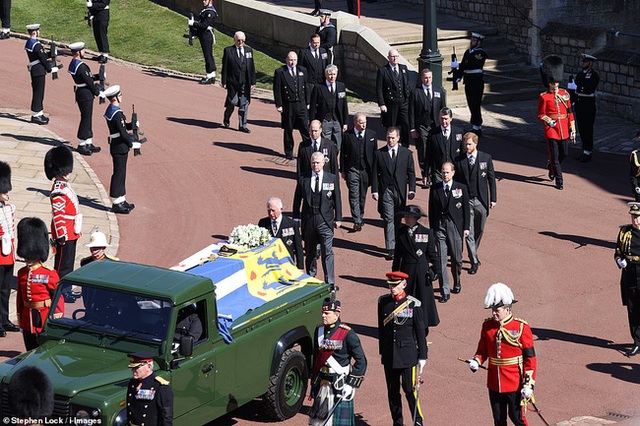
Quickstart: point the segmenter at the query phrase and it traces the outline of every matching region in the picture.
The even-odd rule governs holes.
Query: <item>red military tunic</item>
[[[533,386],[536,378],[536,360],[534,348],[533,337],[530,326],[523,320],[515,318],[512,315],[500,322],[490,318],[484,322],[475,357],[480,365],[488,359],[487,387],[493,391],[501,393],[514,392],[520,390],[523,383],[527,382]]]
[[[76,240],[80,237],[81,225],[81,216],[78,215],[79,211],[79,205],[78,198],[68,182],[58,180],[54,180],[50,196],[53,216],[51,230],[53,240],[63,237],[68,241]],[[76,227],[78,232],[74,229],[74,223],[79,222]]]
[[[566,140],[570,138],[571,133],[575,133],[575,127],[574,116],[569,93],[563,89],[558,89],[558,93],[548,92],[544,92],[539,95],[538,110],[538,119],[545,123],[544,130],[544,135],[546,139]],[[548,125],[554,121],[556,122],[555,126]]]
[[[15,263],[14,248],[15,250],[15,214],[16,206],[6,203],[0,203],[0,265],[11,265]]]
[[[31,309],[38,309],[41,319],[41,324],[44,324],[52,302],[51,298],[57,286],[59,279],[58,273],[54,270],[47,267],[37,262],[35,265],[22,267],[18,272],[17,303],[18,322],[21,328],[27,332],[34,334],[42,331],[42,327],[35,327],[31,313]],[[55,311],[57,317],[62,317],[64,310],[64,301],[62,296]]]

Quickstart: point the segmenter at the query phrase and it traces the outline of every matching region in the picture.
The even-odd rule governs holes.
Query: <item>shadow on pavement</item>
[[[340,279],[351,281],[357,283],[365,284],[370,286],[384,288],[389,288],[385,279],[351,276],[353,275],[339,275]],[[381,254],[380,257],[384,257]]]
[[[597,246],[612,250],[615,249],[615,243],[612,241],[605,241],[600,239],[587,237],[580,235],[565,234],[561,234],[551,231],[540,231],[539,234],[552,237],[560,240],[569,241],[574,243],[578,245],[575,249],[577,249],[588,245]]]
[[[279,153],[271,149],[267,148],[263,146],[256,146],[248,144],[235,142],[213,142],[213,145],[228,149],[235,150],[241,152],[252,152],[257,154],[268,155],[279,155]]]
[[[168,117],[165,119],[168,121],[191,126],[195,126],[208,129],[217,129],[222,127],[221,123],[217,123],[209,121],[190,118]]]
[[[245,166],[241,166],[241,169],[248,172],[255,173],[262,176],[270,176],[294,180],[296,179],[296,173],[293,171],[269,168],[257,167]]]
[[[341,248],[345,249],[359,252],[367,254],[371,256],[381,258],[386,255],[386,251],[382,248],[369,244],[361,243],[342,239],[334,237],[333,243],[333,247],[337,248]]]
[[[623,348],[627,346],[627,345],[614,344],[613,341],[592,336],[583,335],[556,330],[540,328],[532,328],[532,333],[537,336],[537,340],[556,340],[580,344],[590,346],[619,351],[621,352]]]
[[[46,145],[55,146],[64,145],[65,140],[60,140],[52,138],[44,137],[35,137],[23,135],[19,135],[7,133],[1,133],[0,137],[5,137],[12,138],[19,141],[30,142],[35,142],[40,143]],[[27,122],[29,121],[23,120],[19,120]]]
[[[355,324],[347,321],[347,323],[358,335],[362,336],[362,335],[370,337],[377,339],[378,337],[378,331],[377,327],[359,324]]]
[[[21,354],[21,352],[20,351],[10,350],[0,350],[0,357],[13,358]]]
[[[110,211],[111,208],[103,205],[98,199],[81,196],[78,196],[78,200],[81,205],[97,210],[102,211]],[[48,198],[50,195],[50,191],[32,187],[27,187],[26,190],[31,192],[35,192],[39,193]]]
[[[144,68],[142,72],[146,75],[157,77],[166,78],[170,78],[179,80],[190,81],[197,81],[195,77],[184,76],[166,72],[159,70],[151,68]]]
[[[616,379],[627,382],[636,384],[640,384],[640,365],[636,363],[593,363],[585,365],[589,370],[607,374]]]

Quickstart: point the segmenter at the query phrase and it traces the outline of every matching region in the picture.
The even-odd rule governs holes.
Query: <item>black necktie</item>
[[[272,231],[274,237],[277,233],[277,222],[276,220],[272,220]]]
[[[314,56],[316,60],[320,59],[319,57],[319,53],[317,49],[314,52]]]
[[[319,151],[319,147],[317,141],[314,140],[313,147],[313,151],[315,152]]]
[[[392,161],[395,161],[396,157],[396,154],[394,149],[392,149],[391,152],[391,157]]]
[[[475,163],[475,158],[474,156],[470,156],[469,159],[469,163],[470,167],[473,167]]]
[[[444,192],[446,197],[448,198],[449,196],[449,191],[450,193],[449,186],[446,184],[445,183]]]
[[[318,193],[320,190],[320,181],[319,176],[317,173],[316,176],[315,187],[314,192]]]
[[[396,79],[400,76],[399,75],[397,67],[393,67],[392,70],[394,75]]]
[[[431,102],[431,92],[429,88],[427,86],[426,91],[426,93],[428,102]]]

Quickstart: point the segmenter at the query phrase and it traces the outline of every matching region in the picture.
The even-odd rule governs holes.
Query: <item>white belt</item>
[[[87,85],[86,83],[83,83],[79,84],[75,84],[75,86],[79,88],[82,87],[86,87]]]
[[[471,70],[464,70],[464,73],[467,74],[479,74],[483,73],[483,70],[481,69],[475,69]]]
[[[75,215],[71,216],[73,215],[62,215],[63,218],[69,220],[75,220],[76,216]]]
[[[115,134],[110,134],[109,137],[110,139],[114,139],[120,137],[120,133],[113,133]]]
[[[34,61],[33,61],[29,63],[29,67],[33,66],[41,62],[40,61],[39,59]]]
[[[595,93],[588,94],[578,93],[578,96],[581,97],[595,97]]]

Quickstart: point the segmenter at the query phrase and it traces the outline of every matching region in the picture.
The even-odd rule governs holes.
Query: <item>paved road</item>
[[[473,355],[482,320],[489,315],[481,307],[487,286],[500,280],[512,286],[519,300],[515,313],[529,321],[535,333],[540,366],[535,396],[547,419],[553,423],[584,415],[603,417],[609,412],[640,416],[637,394],[640,375],[638,360],[621,356],[630,341],[618,290],[618,272],[611,254],[617,226],[628,221],[625,203],[629,197],[626,157],[601,153],[593,163],[583,165],[570,158],[566,163],[565,191],[556,191],[544,175],[545,145],[539,143],[531,119],[508,115],[513,109],[506,104],[496,122],[515,128],[510,137],[489,128],[479,147],[494,156],[499,179],[499,203],[491,214],[480,255],[483,264],[476,276],[463,275],[463,291],[440,309],[442,323],[430,332],[430,357],[421,397],[429,424],[489,424],[490,415],[483,373],[473,375],[457,358]],[[279,156],[283,147],[275,106],[265,97],[254,100],[249,111],[251,135],[220,127],[224,91],[216,86],[201,87],[192,80],[146,72],[135,67],[108,64],[109,82],[124,87],[123,107],[128,116],[133,102],[150,142],[143,148],[143,156],[130,159],[127,198],[138,206],[130,216],[118,216],[121,260],[168,266],[225,235],[236,225],[257,221],[264,213],[264,202],[272,194],[283,197],[286,211],[291,205],[294,186],[294,166]],[[375,302],[386,290],[382,277],[391,265],[383,260],[383,232],[372,202],[368,204],[364,231],[350,234],[348,225],[336,232],[336,258],[344,320],[359,332],[369,359],[369,372],[356,401],[360,425],[389,425],[383,376],[377,353]],[[24,111],[29,107],[30,88],[20,40],[0,43],[1,56],[17,60],[0,62],[0,104]],[[78,112],[73,102],[71,78],[63,74],[57,82],[47,81],[45,112],[52,116],[48,129],[74,144]],[[108,182],[111,168],[110,156],[101,153],[86,160],[101,182]],[[258,408],[251,407],[215,424],[262,424]],[[96,103],[95,141],[105,149],[107,131]],[[420,189],[416,201],[426,208],[427,191]],[[302,413],[285,424],[307,424]],[[6,348],[3,340],[3,351],[22,350],[21,346]],[[540,424],[533,414],[529,415],[531,424]],[[518,123],[534,130],[524,133]]]

